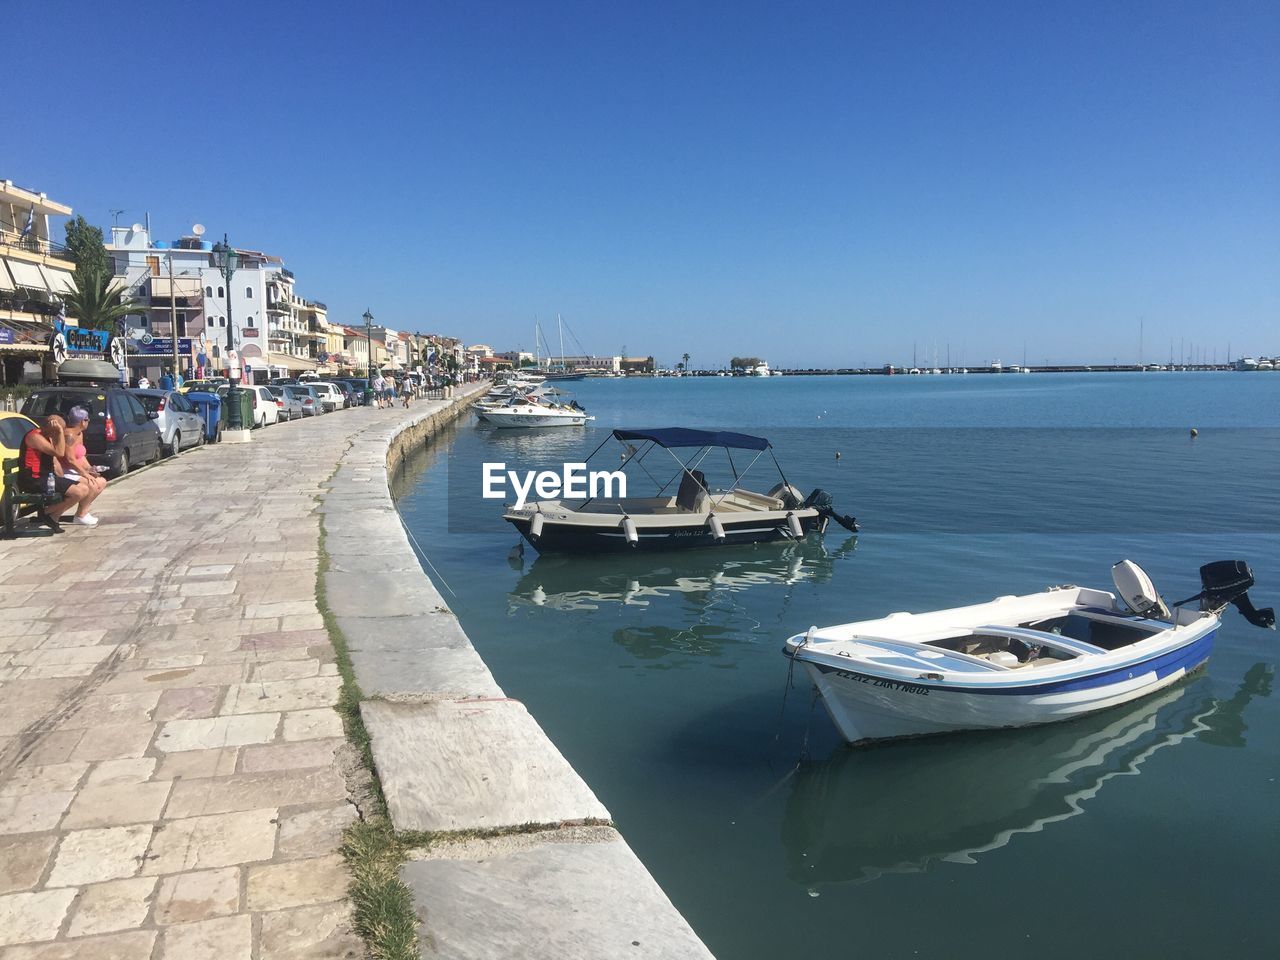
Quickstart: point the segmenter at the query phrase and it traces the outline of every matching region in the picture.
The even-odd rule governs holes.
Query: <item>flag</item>
[[[34,226],[34,204],[32,204],[25,224],[21,232],[20,239],[26,239],[33,230]]]

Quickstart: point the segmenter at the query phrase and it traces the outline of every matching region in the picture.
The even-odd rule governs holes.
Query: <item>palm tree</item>
[[[682,355],[682,359],[683,363],[682,369],[687,371],[690,358],[690,356],[687,352]]]
[[[65,295],[64,299],[68,315],[77,319],[82,327],[116,332],[119,321],[128,315],[145,312],[145,306],[138,300],[127,296],[127,288],[121,283],[111,283],[98,268],[90,267],[83,272],[77,270],[73,275],[72,290]]]

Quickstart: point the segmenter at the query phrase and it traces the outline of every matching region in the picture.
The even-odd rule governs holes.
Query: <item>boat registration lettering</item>
[[[848,679],[878,687],[889,689],[900,692],[924,696],[930,695],[927,687],[884,678],[876,677],[844,670],[835,670],[836,675]]]

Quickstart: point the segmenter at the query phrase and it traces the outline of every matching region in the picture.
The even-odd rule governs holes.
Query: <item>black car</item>
[[[82,406],[89,412],[89,419],[84,436],[87,458],[91,465],[104,468],[103,473],[109,479],[123,476],[133,467],[158,460],[162,454],[161,436],[152,416],[148,414],[138,399],[118,383],[65,381],[56,385],[39,387],[23,403],[22,413],[38,422],[45,416],[59,414],[65,419],[73,407]]]
[[[343,378],[343,383],[350,387],[354,395],[356,405],[364,405],[365,401],[365,395],[368,388],[368,380],[359,378]]]

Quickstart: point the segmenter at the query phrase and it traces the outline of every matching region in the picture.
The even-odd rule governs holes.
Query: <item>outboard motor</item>
[[[812,508],[817,510],[821,516],[834,520],[850,532],[856,533],[860,530],[856,520],[853,516],[839,514],[834,511],[832,496],[821,489],[815,489],[804,501],[800,506],[804,508]]]
[[[1255,609],[1246,592],[1256,583],[1251,569],[1244,560],[1208,562],[1199,569],[1203,589],[1200,594],[1183,602],[1199,599],[1202,610],[1217,611],[1232,603],[1244,618],[1254,625],[1263,628],[1275,629],[1275,614],[1272,608]]]

